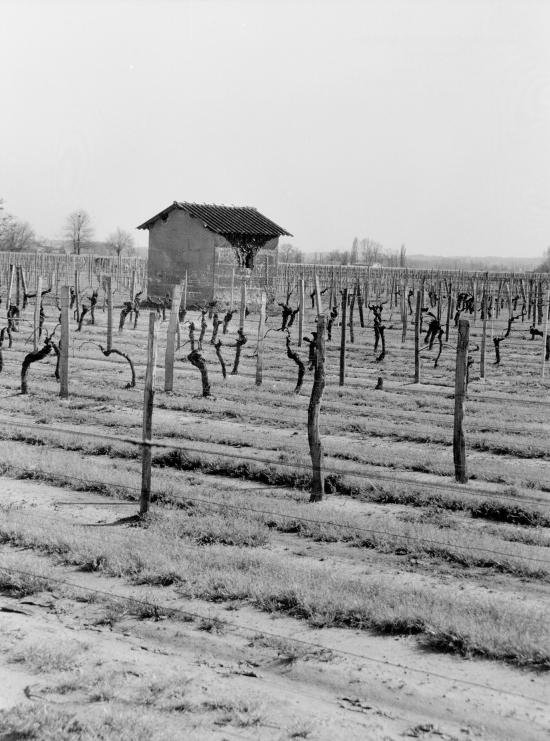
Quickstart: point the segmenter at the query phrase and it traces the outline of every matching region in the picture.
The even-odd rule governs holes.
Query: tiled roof
[[[221,235],[243,235],[275,237],[284,235],[291,236],[291,234],[260,213],[255,208],[249,207],[223,206],[211,204],[200,204],[174,201],[174,203],[139,226],[138,229],[148,229],[159,219],[165,217],[174,209],[180,209],[186,211],[191,217],[200,219],[206,228]]]

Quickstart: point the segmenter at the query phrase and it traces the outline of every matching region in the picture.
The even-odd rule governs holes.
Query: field
[[[549,376],[541,378],[541,339],[530,340],[529,321],[517,321],[501,347],[502,361],[497,367],[489,339],[485,382],[479,380],[479,352],[473,349],[465,416],[469,484],[455,484],[452,449],[456,328],[433,369],[437,348],[422,351],[421,384],[414,384],[413,320],[410,316],[406,343],[401,343],[401,317],[385,308],[386,358],[377,363],[371,317],[364,329],[355,318],[355,343],[348,343],[346,385],[338,384],[340,327],[335,326],[326,351],[327,380],[321,413],[327,492],[321,503],[308,503],[311,472],[306,423],[313,372],[307,371],[301,394],[294,394],[297,367],[287,356],[279,311],[274,306],[267,321],[262,386],[255,386],[257,314],[248,315],[239,372],[223,380],[208,329],[203,347],[213,396],[203,399],[199,371],[188,362],[187,325],[181,325],[181,346],[176,353],[174,392],[162,391],[167,320],[160,323],[153,431],[152,505],[145,522],[135,523],[141,480],[141,437],[147,332],[147,313],[142,311],[137,328],[114,333],[113,346],[133,358],[137,387],[126,389],[130,368],[122,357],[104,358],[97,345],[105,342],[105,313],[97,309],[95,326],[71,327],[70,397],[60,400],[53,353],[29,368],[29,394],[20,395],[20,370],[31,328],[23,321],[10,350],[4,342],[0,418],[0,602],[1,618],[0,685],[10,688],[0,696],[0,738],[211,739],[543,739],[550,733],[550,515]],[[230,371],[235,351],[236,315],[221,348]],[[307,342],[298,349],[296,325],[292,327],[293,347],[307,364]],[[45,326],[53,330],[57,309],[47,305]],[[311,336],[316,316],[306,311],[304,335]],[[492,327],[495,336],[506,331],[505,311]],[[470,329],[471,344],[479,344],[480,318]],[[200,324],[200,311],[189,311],[186,318]]]

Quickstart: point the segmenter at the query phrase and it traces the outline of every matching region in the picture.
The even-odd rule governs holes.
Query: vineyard
[[[81,738],[144,739],[204,738],[289,739],[544,739],[549,733],[550,605],[550,370],[548,274],[469,273],[379,268],[283,265],[262,284],[251,286],[247,274],[218,275],[210,305],[192,305],[184,282],[168,297],[146,296],[146,266],[138,261],[29,258],[20,271],[0,262],[0,394],[0,574],[3,647],[0,653],[0,680],[14,688],[0,707],[0,738],[69,738]],[[462,478],[457,474],[456,424],[463,436]],[[45,735],[22,736],[32,725]]]

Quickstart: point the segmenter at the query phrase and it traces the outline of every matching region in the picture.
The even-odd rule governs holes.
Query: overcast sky
[[[30,222],[40,236],[60,237],[67,214],[80,207],[90,212],[99,240],[119,226],[132,231],[139,244],[147,244],[147,234],[133,228],[175,200],[254,206],[295,235],[292,243],[306,251],[350,248],[354,236],[371,238],[395,250],[404,242],[409,253],[540,256],[550,243],[550,0],[369,0],[293,0],[136,0],[132,2],[0,0],[0,194],[8,211]]]

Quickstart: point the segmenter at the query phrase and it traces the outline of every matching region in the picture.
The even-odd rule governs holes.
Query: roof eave
[[[175,200],[172,204],[138,226],[135,228],[140,229],[148,229],[160,218],[169,213],[175,209],[182,208]]]

